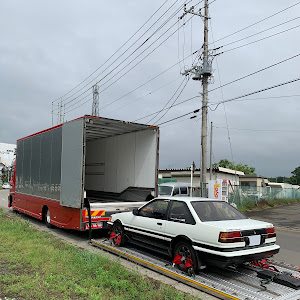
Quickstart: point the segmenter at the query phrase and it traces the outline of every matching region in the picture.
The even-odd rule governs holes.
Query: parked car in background
[[[127,242],[143,246],[154,251],[163,252],[174,258],[180,255],[183,264],[179,264],[179,268],[183,271],[187,258],[191,258],[195,269],[202,269],[206,264],[222,267],[268,258],[279,252],[280,247],[276,243],[276,235],[274,226],[270,223],[250,219],[224,201],[204,198],[190,197],[168,197],[156,198],[141,207],[130,212],[118,213],[113,215],[110,223],[115,241],[122,246]]]
[[[189,196],[190,192],[190,183],[174,182],[167,182],[169,183],[165,183],[159,184],[158,189],[158,195],[161,196]]]
[[[10,189],[11,187],[12,186],[8,183],[4,183],[2,186],[3,189]]]

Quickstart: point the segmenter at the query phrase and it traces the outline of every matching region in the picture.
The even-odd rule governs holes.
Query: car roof
[[[180,182],[169,182],[165,183],[159,184],[159,186],[163,186],[178,187],[190,187],[190,183]]]
[[[209,198],[195,197],[191,197],[185,196],[187,197],[166,196],[159,196],[155,199],[161,199],[174,200],[179,201],[186,202],[205,201],[213,201],[224,202],[224,200],[215,199]]]

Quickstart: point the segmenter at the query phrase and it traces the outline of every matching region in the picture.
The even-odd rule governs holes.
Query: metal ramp
[[[144,249],[140,249],[129,245],[125,247],[119,247],[112,245],[111,241],[104,239],[92,239],[91,244],[104,250],[113,253],[118,256],[131,261],[188,285],[221,299],[237,299],[248,300],[252,299],[259,300],[300,300],[300,291],[277,283],[271,282],[265,285],[266,289],[261,286],[261,279],[257,277],[256,269],[262,270],[259,268],[244,266],[236,269],[230,268],[225,269],[213,268],[202,270],[200,274],[193,277],[191,277],[177,269],[173,267],[167,257],[163,257],[156,254],[151,253]],[[299,278],[299,273],[295,267],[272,261],[278,270],[289,273]]]

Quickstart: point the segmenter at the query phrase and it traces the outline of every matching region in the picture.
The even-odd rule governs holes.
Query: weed
[[[0,210],[0,238],[1,242],[0,253],[0,299],[5,297],[28,299],[151,299],[192,299],[192,297],[179,292],[174,289],[159,282],[140,275],[136,272],[132,272],[126,269],[116,261],[112,261],[98,254],[94,254],[63,242],[57,238],[45,233],[36,230],[27,222],[9,218]]]

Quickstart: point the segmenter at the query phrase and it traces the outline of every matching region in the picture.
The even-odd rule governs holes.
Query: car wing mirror
[[[136,208],[134,208],[132,212],[134,214],[132,215],[138,216],[139,214],[139,210]]]

